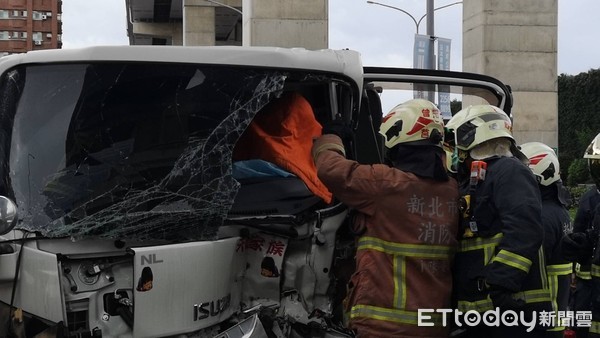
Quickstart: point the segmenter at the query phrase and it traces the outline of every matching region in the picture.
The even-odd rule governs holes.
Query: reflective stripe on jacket
[[[546,267],[548,279],[548,285],[551,293],[552,305],[554,311],[568,311],[568,307],[570,280],[570,276],[573,270],[572,267],[572,263],[549,265]],[[566,326],[557,326],[549,331],[561,331],[565,330]]]
[[[579,278],[587,280],[591,280],[591,268],[590,264],[587,264],[583,265],[579,263],[575,263],[575,275]]]

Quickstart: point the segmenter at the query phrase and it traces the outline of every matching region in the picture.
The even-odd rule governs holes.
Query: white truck
[[[509,88],[492,77],[460,72],[409,69],[364,67],[358,52],[347,50],[317,50],[247,47],[101,46],[81,49],[40,51],[0,57],[0,336],[115,337],[352,337],[344,327],[343,301],[347,281],[354,267],[354,235],[346,224],[353,213],[334,199],[330,204],[315,196],[301,179],[292,175],[272,175],[241,179],[235,173],[231,150],[261,108],[287,91],[298,92],[309,101],[317,120],[323,124],[340,117],[356,130],[347,155],[362,163],[381,163],[383,154],[378,128],[383,114],[382,104],[428,93],[442,94],[445,106],[451,96],[462,102],[481,100],[499,106],[510,114],[511,96]]]

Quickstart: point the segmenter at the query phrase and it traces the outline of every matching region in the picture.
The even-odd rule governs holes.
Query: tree
[[[574,186],[578,184],[585,183],[589,180],[589,173],[588,169],[587,160],[583,159],[574,159],[568,168],[568,177],[567,182],[569,186]]]
[[[582,172],[577,172],[570,176],[570,170],[581,170],[581,163],[570,166],[576,159],[581,159],[586,148],[600,130],[600,93],[598,89],[600,85],[600,69],[591,69],[590,71],[576,75],[561,74],[558,78],[558,129],[559,159],[562,170],[562,179],[572,184],[585,183],[587,176],[583,179]],[[570,182],[571,179],[582,181]]]

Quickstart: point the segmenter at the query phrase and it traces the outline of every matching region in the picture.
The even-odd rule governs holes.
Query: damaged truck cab
[[[344,288],[353,268],[354,236],[347,226],[352,212],[327,193],[314,187],[320,184],[310,166],[310,143],[320,132],[319,125],[341,118],[356,131],[347,155],[362,163],[382,163],[384,150],[378,128],[387,103],[421,92],[452,94],[463,102],[490,102],[509,112],[512,103],[509,89],[497,79],[475,74],[407,69],[364,67],[357,51],[288,49],[261,47],[209,47],[105,46],[70,50],[37,51],[0,58],[0,335],[12,333],[30,337],[42,332],[59,337],[159,337],[164,336],[241,337],[278,336],[351,337],[344,327]],[[268,137],[286,143],[288,149],[274,155],[257,142]],[[302,117],[290,130],[283,127],[303,104]],[[247,134],[256,131],[254,140]]]

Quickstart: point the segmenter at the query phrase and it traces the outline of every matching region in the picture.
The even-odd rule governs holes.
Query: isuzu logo
[[[230,307],[231,297],[229,293],[228,295],[222,298],[215,300],[204,302],[198,304],[194,304],[193,309],[193,315],[194,321],[200,320],[215,316],[224,311]]]

